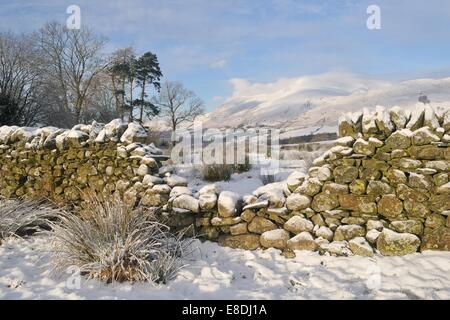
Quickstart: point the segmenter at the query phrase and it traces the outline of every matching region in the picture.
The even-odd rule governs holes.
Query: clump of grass
[[[203,180],[211,182],[224,181],[230,181],[232,174],[236,173],[240,173],[247,172],[251,169],[251,164],[217,164],[207,165],[205,164],[200,167],[200,171],[203,178]]]
[[[305,151],[293,150],[281,150],[280,154],[282,160],[301,160],[304,156]]]
[[[0,243],[1,240],[14,235],[19,236],[24,236],[32,234],[48,226],[47,221],[56,217],[59,211],[43,200],[17,199],[9,199],[0,197]]]
[[[242,164],[235,164],[234,167],[234,171],[238,173],[240,173],[247,172],[251,170],[252,166],[250,163],[246,163]]]
[[[220,181],[229,181],[231,177],[234,172],[234,165],[228,164],[213,164],[211,165],[203,165],[201,168],[201,172],[202,176],[205,181],[213,182]]]
[[[65,272],[69,267],[76,266],[80,269],[81,274],[93,278],[97,278],[108,283],[115,281],[122,282],[126,281],[135,282],[147,281],[164,284],[175,277],[178,272],[184,265],[184,258],[189,254],[192,241],[185,240],[182,233],[172,234],[167,226],[157,221],[154,212],[142,207],[133,208],[117,198],[100,201],[97,196],[89,195],[84,206],[75,214],[67,212],[63,212],[58,222],[52,223],[51,240],[51,251],[53,271],[58,272]]]

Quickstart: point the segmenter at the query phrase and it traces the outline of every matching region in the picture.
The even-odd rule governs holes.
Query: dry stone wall
[[[160,162],[167,159],[158,148],[142,144],[147,139],[147,132],[137,124],[126,124],[117,119],[106,125],[95,123],[91,125],[79,125],[70,130],[48,127],[42,128],[12,127],[4,126],[0,128],[0,194],[5,197],[24,196],[49,198],[57,202],[80,202],[86,191],[92,190],[101,197],[106,197],[115,193],[121,195],[130,204],[138,201],[151,202],[148,196],[150,190],[155,190],[155,194],[167,192],[154,187],[158,183],[163,184],[164,180],[159,177]]]
[[[450,109],[427,106],[418,106],[411,112],[399,108],[385,109],[378,106],[376,110],[344,115],[339,121],[339,138],[331,149],[314,161],[314,165],[307,173],[295,172],[285,181],[260,187],[250,195],[241,197],[233,191],[219,190],[216,185],[208,185],[195,192],[187,187],[187,180],[175,174],[170,166],[162,166],[162,162],[168,158],[152,145],[144,145],[147,133],[139,124],[124,124],[119,119],[107,124],[78,125],[72,129],[0,127],[0,194],[7,197],[22,196],[48,197],[56,201],[77,203],[82,201],[84,191],[93,190],[101,196],[120,195],[127,203],[155,207],[173,229],[189,227],[199,235],[225,246],[251,250],[258,248],[278,248],[287,256],[293,256],[296,250],[316,250],[323,254],[372,256],[377,251],[384,255],[402,255],[422,250],[450,250]]]
[[[450,250],[450,185],[449,181],[450,163],[450,108],[435,108],[428,106],[417,106],[411,112],[397,107],[388,110],[379,106],[374,112],[367,111],[344,115],[339,122],[339,138],[331,149],[314,161],[314,166],[305,174],[298,172],[292,174],[285,183],[269,185],[259,189],[251,196],[244,198],[244,207],[239,221],[223,217],[221,222],[231,224],[228,235],[220,236],[218,241],[227,246],[251,249],[261,246],[280,248],[287,255],[292,255],[297,250],[314,250],[333,255],[355,255],[371,256],[377,251],[384,255],[403,255],[421,250]]]

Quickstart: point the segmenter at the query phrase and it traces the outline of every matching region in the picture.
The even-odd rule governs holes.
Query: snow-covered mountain
[[[337,73],[333,72],[319,75],[281,79],[271,83],[251,83],[245,80],[237,79],[230,80],[234,86],[234,93],[224,104],[201,119],[206,127],[236,127],[242,125],[263,125],[278,126],[282,128],[291,127],[303,128],[312,127],[336,127],[339,116],[344,112],[361,110],[363,108],[373,108],[377,105],[391,107],[396,105],[402,107],[412,107],[418,102],[418,98],[421,94],[425,94],[433,105],[445,104],[450,106],[450,78],[434,79],[418,79],[399,82],[373,79],[348,73]]]

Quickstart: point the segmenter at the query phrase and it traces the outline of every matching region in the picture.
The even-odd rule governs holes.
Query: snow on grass
[[[199,243],[199,251],[197,259],[179,273],[177,277],[166,286],[157,286],[147,283],[143,284],[115,283],[107,285],[95,280],[82,280],[80,289],[69,289],[64,278],[56,278],[49,273],[47,250],[48,240],[44,235],[27,239],[9,238],[0,248],[0,299],[392,299],[450,299],[450,275],[449,270],[450,252],[427,252],[423,254],[414,254],[403,257],[385,257],[377,255],[373,258],[361,257],[334,257],[322,256],[314,252],[297,252],[296,259],[285,259],[276,249],[250,251],[236,250],[222,247],[210,242]]]
[[[230,180],[228,181],[209,182],[202,179],[201,174],[197,169],[191,166],[183,166],[179,165],[176,169],[178,174],[188,179],[188,187],[195,192],[200,190],[204,185],[214,184],[218,186],[220,191],[232,191],[237,193],[242,196],[250,194],[259,187],[263,185],[260,176],[260,168],[252,168],[249,172],[236,173],[232,174]]]

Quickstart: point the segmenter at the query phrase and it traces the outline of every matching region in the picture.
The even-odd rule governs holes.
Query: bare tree
[[[42,100],[44,92],[40,75],[42,70],[42,61],[31,40],[25,36],[16,36],[11,33],[0,33],[0,125],[10,125],[14,124],[27,126],[32,125],[39,121],[43,107]]]
[[[44,71],[46,73],[43,75],[46,79],[46,85],[50,88],[49,92],[55,93],[54,97],[61,101],[54,101],[54,103],[58,108],[59,113],[64,114],[69,114],[71,110],[69,104],[69,94],[64,64],[64,53],[68,40],[63,26],[55,22],[51,22],[46,24],[37,32],[34,35],[37,45],[41,51],[47,66]]]
[[[91,85],[90,93],[87,98],[85,103],[86,107],[84,109],[82,117],[82,122],[86,123],[93,120],[100,122],[106,123],[120,116],[116,109],[114,90],[110,76],[106,73],[99,73],[94,79]]]
[[[70,30],[56,22],[47,23],[47,24],[37,32],[36,38],[48,66],[47,73],[48,78],[53,79],[57,79],[63,103],[64,112],[70,112],[74,114],[74,122],[79,123],[82,119],[82,113],[85,107],[85,103],[90,92],[91,86],[96,76],[104,70],[107,66],[101,55],[101,51],[106,43],[104,39],[94,34],[91,29],[84,27],[79,30]]]
[[[204,103],[196,94],[188,90],[179,82],[166,81],[162,86],[159,95],[154,98],[153,102],[161,111],[162,116],[167,117],[169,123],[174,133],[181,123],[194,121],[196,117],[204,113]]]

